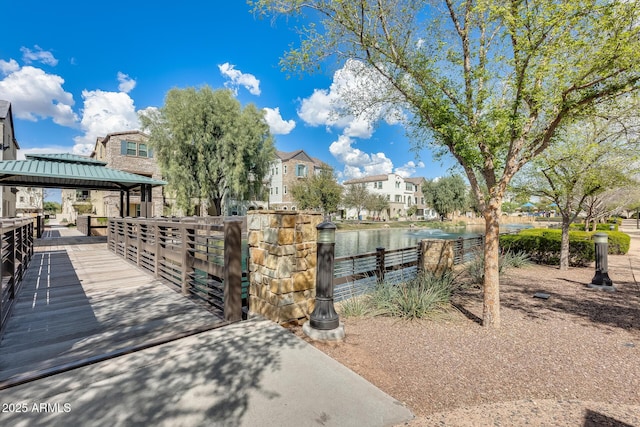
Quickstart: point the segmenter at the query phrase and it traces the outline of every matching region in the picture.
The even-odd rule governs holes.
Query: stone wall
[[[420,259],[419,263],[421,268],[425,271],[429,271],[437,274],[441,274],[452,269],[454,264],[454,240],[422,240],[420,243]]]
[[[316,247],[317,233],[316,226],[322,222],[323,218],[321,214],[303,213],[288,211],[249,211],[247,215],[250,281],[249,298],[249,309],[251,314],[259,314],[280,324],[293,323],[302,324],[308,319],[314,307],[316,274]]]

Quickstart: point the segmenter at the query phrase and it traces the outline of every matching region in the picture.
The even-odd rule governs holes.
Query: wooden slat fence
[[[230,218],[218,218],[146,219],[114,218],[108,221],[108,246],[111,251],[169,283],[179,287],[185,295],[191,295],[205,301],[214,307],[229,321],[242,320],[243,306],[247,306],[248,280],[246,256],[247,252],[246,237],[246,219]]]
[[[463,238],[461,237],[454,241],[454,265],[458,265],[471,260],[475,253],[482,250],[484,243],[484,236],[480,235],[475,237]]]
[[[21,288],[23,276],[33,255],[34,231],[34,218],[24,219],[4,219],[0,221],[0,240],[1,254],[0,275],[1,279],[0,286],[0,338],[13,309],[17,297]]]

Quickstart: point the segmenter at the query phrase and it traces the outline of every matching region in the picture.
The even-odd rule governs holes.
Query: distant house
[[[31,216],[35,216],[43,214],[44,208],[44,191],[42,188],[30,187],[17,187],[16,200],[16,216],[20,217]]]
[[[392,172],[391,174],[374,175],[366,177],[349,180],[342,183],[346,187],[353,185],[364,184],[368,191],[373,194],[380,194],[385,196],[389,202],[389,208],[380,213],[366,212],[368,211],[361,212],[361,216],[365,216],[379,215],[384,220],[409,218],[407,212],[410,207],[416,206],[416,212],[413,217],[417,219],[433,219],[438,218],[437,212],[425,204],[424,196],[422,192],[422,187],[426,181],[424,177],[405,178]],[[356,218],[357,213],[355,209],[346,209],[342,211],[342,216],[346,218]]]
[[[291,197],[290,188],[301,179],[308,177],[319,172],[325,164],[321,160],[311,157],[303,149],[291,152],[276,151],[276,160],[272,163],[270,173],[266,178],[269,197],[269,208],[280,210],[297,210],[296,201]]]
[[[16,160],[19,147],[18,143],[15,137],[12,113],[11,102],[0,100],[0,140],[2,149],[0,153],[0,160]],[[15,217],[17,213],[16,210],[16,197],[17,189],[14,187],[0,186],[0,217]]]

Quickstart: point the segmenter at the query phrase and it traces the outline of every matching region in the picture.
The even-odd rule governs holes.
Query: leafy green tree
[[[343,98],[351,114],[374,114],[386,105],[404,110],[416,150],[430,144],[452,155],[464,169],[485,220],[483,324],[494,328],[500,325],[498,245],[502,201],[510,181],[519,170],[554,142],[556,132],[566,120],[589,111],[596,104],[604,101],[615,102],[621,95],[638,90],[640,78],[640,2],[613,0],[558,1],[554,0],[518,1],[472,0],[369,0],[347,1],[313,0],[250,0],[258,14],[299,16],[308,12],[313,23],[297,29],[302,42],[284,55],[283,64],[286,68],[303,72],[318,69],[323,59],[346,60],[360,65],[360,75],[371,74],[379,90],[364,92],[360,86]]]
[[[251,195],[259,195],[263,187],[263,178],[275,156],[272,136],[264,119],[264,113],[252,104],[242,107],[229,90],[212,90],[206,86],[198,90],[194,88],[169,90],[164,106],[158,110],[141,116],[142,127],[150,133],[149,144],[153,149],[164,177],[168,182],[169,190],[175,194],[177,205],[189,214],[194,212],[193,200],[197,199],[214,208],[216,215],[221,215],[223,199],[228,196],[244,201]]]
[[[327,166],[322,168],[318,174],[314,174],[299,181],[290,188],[291,194],[299,209],[321,209],[325,215],[336,212],[342,196],[343,187],[337,181],[332,168]]]
[[[61,207],[60,203],[52,201],[45,201],[43,204],[43,208],[44,212],[48,212],[55,213],[61,212]]]
[[[426,204],[432,207],[444,218],[453,212],[463,210],[468,207],[468,190],[463,178],[459,175],[452,175],[435,180],[427,181],[423,188],[423,192]]]
[[[380,217],[382,211],[388,209],[390,205],[389,201],[385,195],[381,194],[370,194],[368,199],[366,200],[365,207],[369,212],[373,214],[374,217]]]
[[[366,183],[361,183],[357,184],[353,184],[347,185],[346,191],[343,197],[342,202],[345,207],[352,208],[356,209],[356,215],[358,219],[360,219],[361,211],[365,209],[370,198],[370,194],[366,187]]]
[[[569,231],[570,225],[584,209],[586,202],[611,189],[625,186],[628,182],[628,176],[634,173],[635,161],[637,157],[637,147],[621,136],[628,133],[620,133],[608,120],[598,119],[591,119],[577,122],[558,134],[559,142],[528,165],[514,181],[514,185],[524,188],[532,194],[539,197],[541,201],[538,209],[544,210],[553,203],[563,219],[561,226],[562,231],[560,259],[560,270],[567,270],[569,266]]]

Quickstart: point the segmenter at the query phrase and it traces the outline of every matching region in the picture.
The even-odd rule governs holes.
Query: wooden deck
[[[183,296],[149,274],[128,263],[107,250],[105,238],[84,238],[75,230],[61,228],[46,231],[36,243],[34,256],[28,269],[13,313],[0,344],[0,382],[9,378],[26,377],[64,365],[94,359],[129,348],[137,348],[196,330],[221,325],[221,319]]]

